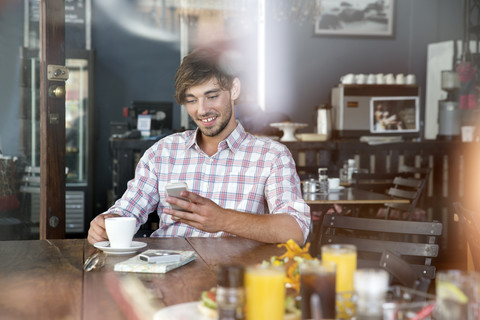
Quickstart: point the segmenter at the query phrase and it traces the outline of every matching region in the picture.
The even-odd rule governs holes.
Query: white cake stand
[[[278,123],[271,123],[270,126],[273,127],[277,128],[283,131],[283,135],[280,140],[281,141],[297,141],[296,137],[295,136],[295,131],[300,128],[303,128],[308,126],[308,124],[304,123],[281,122],[280,122]]]

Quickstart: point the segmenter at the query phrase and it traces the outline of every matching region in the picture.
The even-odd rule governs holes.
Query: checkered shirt
[[[148,214],[156,210],[159,216],[159,228],[151,235],[161,237],[223,237],[232,235],[224,232],[210,233],[199,230],[190,226],[173,220],[171,216],[163,213],[163,209],[167,207],[165,187],[168,182],[186,182],[189,190],[213,201],[224,208],[257,214],[270,214],[285,213],[293,216],[300,227],[306,240],[310,227],[310,208],[302,198],[299,178],[295,168],[295,164],[290,152],[285,145],[268,138],[254,136],[246,132],[239,122],[237,127],[226,139],[219,143],[218,150],[213,156],[209,156],[202,151],[196,142],[197,129],[170,135],[160,140],[145,152],[137,165],[134,178],[129,181],[126,193],[106,212],[124,215],[135,215],[138,227],[147,221]]]

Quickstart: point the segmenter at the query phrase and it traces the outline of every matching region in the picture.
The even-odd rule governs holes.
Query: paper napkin
[[[169,271],[184,265],[194,260],[197,256],[194,251],[175,251],[181,255],[180,261],[176,262],[164,263],[149,263],[140,259],[138,255],[124,261],[115,264],[114,269],[115,271],[126,272],[153,273],[165,273]],[[155,249],[150,249],[142,253],[149,253],[155,251]]]

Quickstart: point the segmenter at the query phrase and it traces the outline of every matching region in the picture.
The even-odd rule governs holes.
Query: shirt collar
[[[241,145],[242,141],[246,138],[247,134],[244,128],[237,119],[237,126],[232,132],[226,139],[219,143],[220,146],[226,143],[229,148],[234,151]],[[186,145],[187,149],[192,147],[193,145],[197,144],[197,135],[201,133],[198,128],[189,136],[186,141]]]

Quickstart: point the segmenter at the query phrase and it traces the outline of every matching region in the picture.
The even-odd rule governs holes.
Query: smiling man
[[[112,215],[133,216],[137,217],[137,227],[146,222],[149,214],[155,211],[159,214],[159,227],[151,236],[164,237],[213,237],[236,236],[272,243],[280,243],[292,239],[300,244],[304,243],[309,232],[310,220],[310,210],[302,198],[299,179],[295,169],[295,164],[288,149],[282,144],[267,138],[256,137],[246,132],[241,124],[235,119],[234,104],[240,95],[241,87],[240,79],[230,72],[231,68],[224,63],[222,52],[207,48],[200,48],[185,57],[175,76],[175,98],[179,104],[184,104],[189,115],[197,125],[197,129],[171,135],[159,141],[144,153],[136,169],[135,178],[131,180],[125,193],[106,213],[98,216],[91,223],[88,238],[90,243],[107,240],[104,224],[104,218]],[[165,187],[170,182],[185,182],[189,188],[180,195],[188,200],[166,196]],[[176,205],[184,210],[173,210],[170,205]]]

